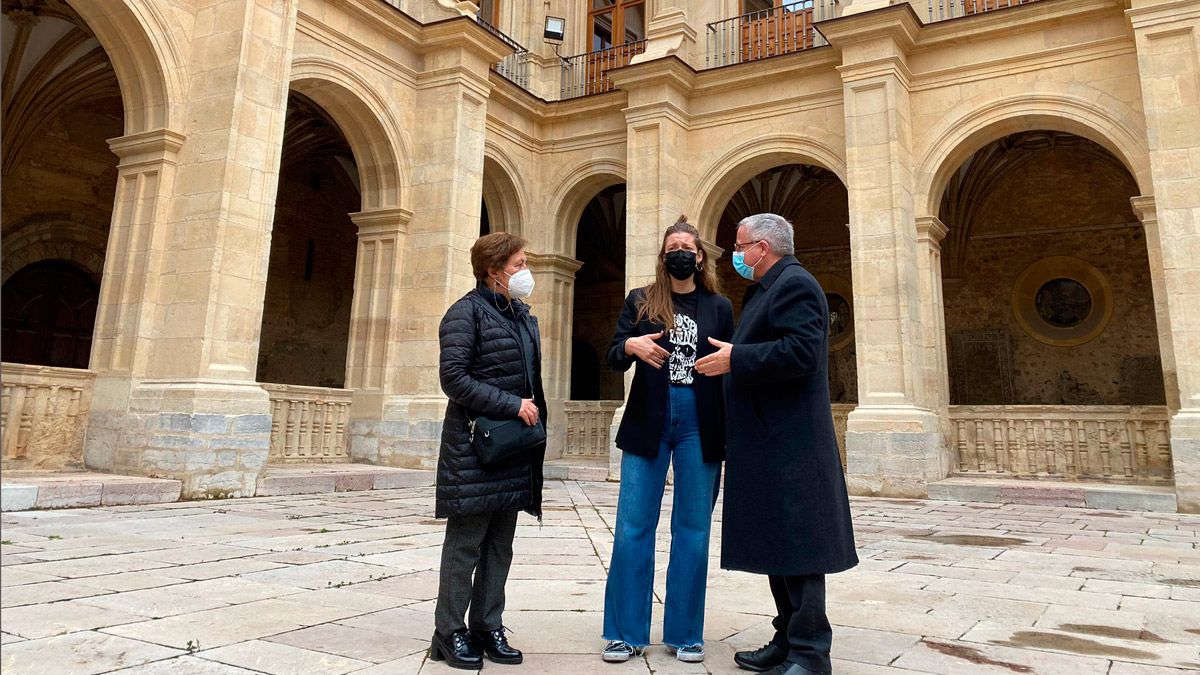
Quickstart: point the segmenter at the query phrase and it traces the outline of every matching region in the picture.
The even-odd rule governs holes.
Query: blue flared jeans
[[[606,587],[603,638],[607,640],[621,640],[639,648],[649,643],[653,595],[655,538],[669,465],[674,467],[674,494],[671,522],[671,542],[666,584],[663,642],[672,647],[703,645],[703,627],[711,521],[720,479],[720,462],[705,462],[702,455],[695,392],[688,386],[671,386],[659,452],[654,459],[623,452],[614,546]]]

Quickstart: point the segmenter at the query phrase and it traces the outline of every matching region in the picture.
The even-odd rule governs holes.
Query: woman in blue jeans
[[[608,642],[602,654],[604,661],[621,662],[641,653],[649,642],[653,588],[655,535],[669,466],[674,466],[674,492],[663,640],[682,662],[703,661],[703,619],[712,510],[716,500],[725,445],[722,379],[699,376],[694,370],[695,360],[716,350],[708,338],[727,342],[733,334],[732,304],[719,291],[713,261],[709,260],[697,230],[682,217],[666,229],[652,285],[632,291],[627,297],[607,357],[615,370],[624,371],[636,363],[635,374],[615,444],[623,451],[614,548],[606,587],[603,636]]]

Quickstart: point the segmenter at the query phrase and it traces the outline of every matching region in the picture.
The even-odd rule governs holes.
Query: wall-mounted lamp
[[[544,34],[543,35],[545,41],[557,44],[562,44],[565,34],[565,19],[560,17],[547,16],[545,20]]]

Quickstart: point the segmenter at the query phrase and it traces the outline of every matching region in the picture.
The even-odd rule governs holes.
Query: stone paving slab
[[[0,549],[0,667],[4,672],[229,675],[249,673],[361,673],[369,675],[457,672],[427,659],[444,523],[433,518],[433,488],[422,486],[231,500],[4,513]],[[852,501],[861,565],[828,581],[829,614],[835,628],[834,672],[868,675],[911,673],[1105,673],[1109,675],[1159,675],[1200,670],[1200,516],[1127,512],[1031,505],[856,498]],[[651,645],[644,657],[619,667],[600,662],[604,580],[611,549],[618,485],[598,482],[549,481],[542,525],[523,515],[519,522],[505,618],[513,643],[528,655],[519,673],[737,673],[732,652],[759,646],[771,637],[772,599],[764,577],[719,570],[720,508],[715,513],[705,624],[707,660],[701,665],[679,663],[661,644]],[[658,537],[652,639],[660,641],[670,509],[669,487]]]

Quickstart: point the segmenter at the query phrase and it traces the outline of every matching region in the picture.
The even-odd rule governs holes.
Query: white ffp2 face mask
[[[530,270],[526,269],[522,269],[509,277],[509,282],[506,287],[511,297],[518,298],[527,298],[533,293],[535,286],[535,280]]]

